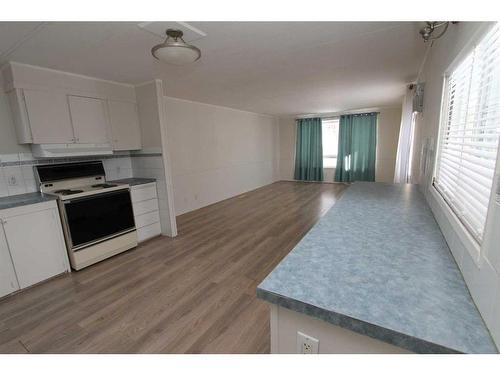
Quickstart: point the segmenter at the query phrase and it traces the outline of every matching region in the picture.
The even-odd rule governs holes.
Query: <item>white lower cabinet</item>
[[[137,232],[138,242],[142,242],[154,237],[159,236],[161,233],[161,227],[159,222],[158,222],[137,229]]]
[[[0,225],[0,297],[4,296],[13,292],[19,289],[19,286],[13,265],[9,250],[3,230]]]
[[[160,218],[159,213],[159,208],[157,195],[156,182],[132,186],[131,187],[131,193],[134,215],[137,231],[138,241],[141,242],[161,234]]]
[[[19,288],[22,289],[62,273],[69,271],[69,264],[56,201],[50,201],[41,203],[2,210],[0,214],[0,219],[2,223],[2,236],[0,242],[2,260],[10,258],[12,269],[17,280],[7,294]],[[1,291],[8,290],[7,283],[2,275],[2,281]],[[13,280],[11,271],[10,281],[12,284]],[[5,266],[2,263],[2,273]]]

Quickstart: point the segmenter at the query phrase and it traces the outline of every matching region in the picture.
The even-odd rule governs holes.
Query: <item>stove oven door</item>
[[[110,238],[135,230],[135,224],[130,194],[129,190],[122,190],[107,193],[103,193],[81,198],[71,199],[64,202],[64,218],[66,230],[70,247],[75,251]]]

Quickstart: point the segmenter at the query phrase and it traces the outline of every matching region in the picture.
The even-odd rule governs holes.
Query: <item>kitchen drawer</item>
[[[161,227],[159,222],[149,225],[145,226],[141,228],[137,229],[137,232],[138,242],[142,242],[153,237],[157,236],[161,234]]]
[[[138,202],[153,199],[153,198],[157,198],[156,183],[153,182],[153,183],[135,186],[131,188],[131,194],[132,202]]]
[[[141,215],[135,217],[136,228],[141,228],[148,225],[159,222],[160,221],[159,212],[157,211],[153,211],[155,212],[152,212]]]
[[[137,216],[150,212],[159,210],[158,202],[157,198],[153,198],[148,200],[135,202],[133,203],[133,207],[134,215]]]

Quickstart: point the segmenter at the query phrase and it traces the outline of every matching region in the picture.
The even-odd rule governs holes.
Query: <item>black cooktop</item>
[[[58,190],[54,191],[54,193],[64,195],[68,195],[82,193],[83,191],[84,190],[70,189],[60,189],[62,190]]]
[[[108,188],[115,187],[118,185],[114,184],[103,183],[99,184],[91,185],[92,188],[97,188],[99,187],[104,188]]]

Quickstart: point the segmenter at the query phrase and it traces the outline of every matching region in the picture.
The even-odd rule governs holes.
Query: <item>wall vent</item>
[[[187,23],[183,22],[178,22],[169,21],[165,22],[144,22],[136,25],[141,29],[147,32],[156,36],[160,39],[164,40],[166,37],[166,30],[170,28],[171,29],[177,29],[183,31],[183,39],[188,43],[201,39],[207,36],[206,33]]]

